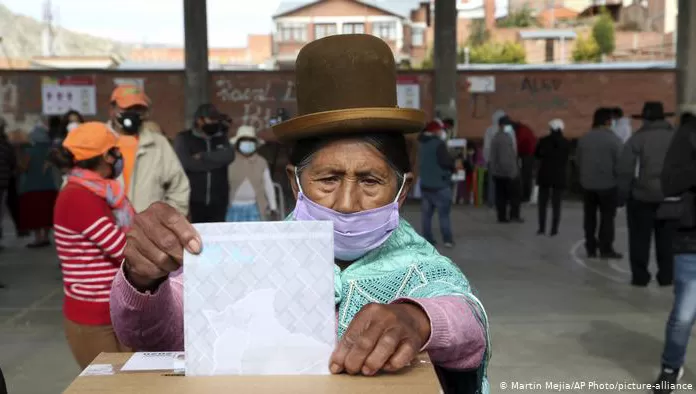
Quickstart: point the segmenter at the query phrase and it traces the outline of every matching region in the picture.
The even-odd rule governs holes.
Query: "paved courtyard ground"
[[[490,317],[494,350],[490,373],[492,393],[522,391],[510,389],[512,382],[531,383],[544,382],[648,383],[653,381],[658,370],[666,320],[672,301],[671,289],[659,289],[655,283],[646,289],[635,289],[628,285],[629,270],[627,261],[612,263],[585,260],[581,242],[581,209],[576,203],[566,205],[560,236],[553,238],[536,236],[535,210],[531,207],[525,210],[527,223],[519,225],[497,225],[492,211],[485,208],[458,208],[452,213],[457,245],[453,250],[445,251],[463,270],[479,292]],[[60,393],[79,373],[63,338],[61,306],[62,294],[58,264],[54,250],[30,251],[10,235],[5,242],[7,249],[0,253],[0,279],[7,287],[0,290],[0,365],[7,376],[10,394]],[[696,346],[692,346],[686,362],[687,370],[684,382],[696,383]],[[625,220],[622,215],[617,222],[617,250],[627,251]],[[418,206],[407,206],[404,214],[419,228]],[[586,390],[564,392],[617,392],[613,390]],[[532,392],[552,392],[543,389]]]

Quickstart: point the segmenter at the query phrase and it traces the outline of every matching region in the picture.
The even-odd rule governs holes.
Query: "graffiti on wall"
[[[545,111],[563,109],[567,108],[568,104],[568,100],[562,95],[561,91],[563,84],[562,80],[558,78],[536,78],[524,77],[519,88],[519,94],[515,95],[518,99],[511,103],[510,109],[523,109]]]
[[[235,108],[241,107],[241,112],[238,108],[231,114],[237,124],[254,126],[258,131],[267,128],[271,120],[275,116],[279,108],[294,107],[296,99],[294,81],[267,81],[263,86],[244,86],[233,79],[218,79],[216,83],[216,96],[225,103],[235,104]]]

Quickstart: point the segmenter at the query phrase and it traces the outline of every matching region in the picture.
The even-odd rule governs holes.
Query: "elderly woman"
[[[383,41],[368,35],[340,35],[318,40],[304,47],[297,59],[298,112],[300,116],[274,126],[274,132],[281,141],[294,143],[287,171],[297,202],[290,220],[329,220],[334,222],[336,303],[339,342],[331,358],[330,372],[368,375],[405,368],[420,351],[427,351],[435,364],[448,370],[477,372],[477,389],[488,392],[485,372],[489,351],[487,316],[479,300],[473,295],[467,279],[451,261],[440,254],[398,215],[413,182],[404,132],[417,132],[423,127],[425,116],[421,111],[396,107],[396,75],[393,54]],[[123,268],[114,281],[111,303],[113,323],[119,337],[125,344],[141,350],[180,350],[184,347],[182,300],[182,257],[184,248],[194,254],[200,252],[204,242],[184,217],[167,205],[156,204],[136,217],[129,239]]]

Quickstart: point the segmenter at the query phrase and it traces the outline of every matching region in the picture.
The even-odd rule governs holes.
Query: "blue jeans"
[[[674,287],[675,301],[666,327],[666,341],[662,357],[662,364],[667,367],[675,369],[681,368],[684,363],[687,346],[696,317],[696,254],[681,254],[674,257]]]
[[[435,244],[434,238],[432,232],[432,217],[436,209],[438,213],[439,221],[442,236],[445,243],[453,243],[453,238],[452,234],[450,216],[452,201],[452,190],[449,186],[445,188],[436,190],[430,189],[422,189],[422,225],[423,235],[430,243]]]

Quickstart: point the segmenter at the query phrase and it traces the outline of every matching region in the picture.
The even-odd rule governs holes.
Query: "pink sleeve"
[[[183,306],[183,285],[180,270],[170,275],[170,278],[161,284],[154,294],[138,292],[127,280],[121,268],[116,276],[112,286],[110,303],[112,323],[117,336],[123,344],[137,351],[184,351]]]
[[[483,327],[479,322],[466,299],[461,296],[443,296],[432,298],[418,298],[414,299],[406,298],[398,299],[393,303],[411,302],[420,306],[428,316],[431,324],[431,337],[422,349],[427,351],[433,363],[448,369],[469,370],[478,368],[483,360],[486,347],[486,336]]]

